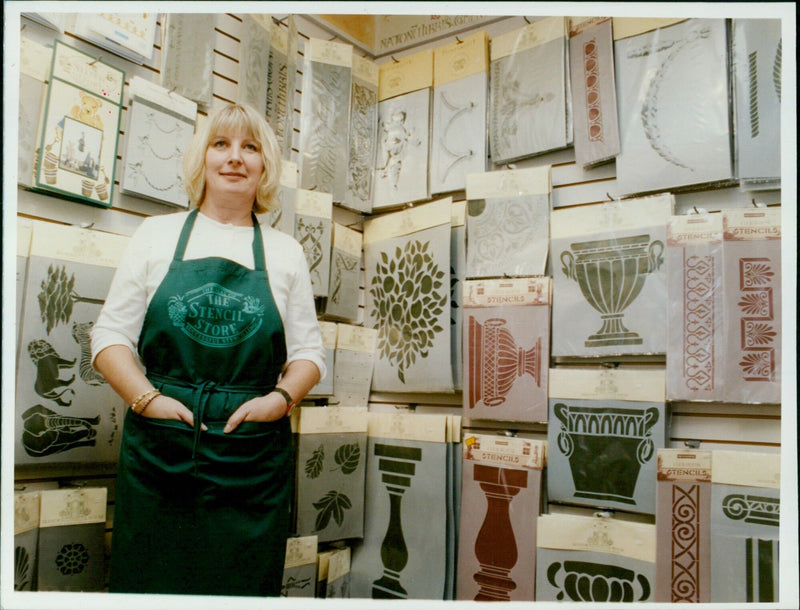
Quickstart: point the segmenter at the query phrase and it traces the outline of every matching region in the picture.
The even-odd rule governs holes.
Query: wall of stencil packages
[[[296,454],[291,524],[282,593],[286,597],[587,602],[792,602],[786,576],[797,556],[796,478],[780,468],[796,458],[795,409],[794,313],[796,256],[786,256],[796,236],[796,193],[781,169],[787,149],[782,83],[795,68],[794,44],[784,58],[781,44],[795,23],[780,12],[735,16],[664,18],[549,15],[282,15],[241,13],[19,14],[6,22],[19,46],[17,139],[16,264],[16,314],[15,342],[13,404],[4,401],[4,441],[14,442],[14,589],[18,591],[105,591],[114,513],[114,476],[126,406],[89,364],[89,333],[130,236],[144,218],[187,209],[180,159],[195,129],[213,109],[230,102],[249,103],[265,114],[284,154],[278,208],[260,220],[300,241],[308,262],[329,371],[291,416]]]

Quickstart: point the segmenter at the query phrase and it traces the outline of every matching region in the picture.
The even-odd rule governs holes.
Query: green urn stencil
[[[377,344],[380,356],[388,359],[391,364],[397,367],[397,377],[405,384],[405,370],[419,358],[426,358],[437,334],[445,330],[438,321],[448,304],[449,281],[445,279],[446,273],[438,265],[429,249],[430,242],[411,240],[402,247],[397,246],[393,258],[381,251],[370,286],[370,293],[374,302],[373,316],[377,324],[378,332]]]
[[[585,340],[585,347],[600,347],[618,345],[640,345],[643,341],[638,333],[629,330],[622,321],[625,309],[636,300],[643,288],[647,275],[661,268],[663,261],[664,243],[659,240],[650,241],[650,235],[645,234],[628,237],[572,243],[569,250],[561,251],[562,274],[577,282],[586,301],[601,314],[602,327]]]

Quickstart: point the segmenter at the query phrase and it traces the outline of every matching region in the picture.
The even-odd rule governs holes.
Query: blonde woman
[[[280,595],[293,467],[288,412],[325,374],[324,353],[303,249],[293,238],[259,223],[256,215],[273,208],[280,174],[280,158],[275,136],[263,117],[249,106],[229,105],[207,118],[184,157],[185,184],[193,210],[147,218],[133,236],[92,333],[93,365],[131,407],[126,415],[116,486],[110,581],[111,592],[247,595]]]

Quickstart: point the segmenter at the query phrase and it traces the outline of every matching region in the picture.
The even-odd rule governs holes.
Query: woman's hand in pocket
[[[259,396],[245,402],[231,415],[226,424],[223,432],[228,433],[233,431],[244,421],[258,421],[265,422],[277,420],[285,416],[287,407],[286,402],[282,395],[276,392],[272,392],[264,396]]]
[[[171,397],[160,394],[151,400],[141,415],[145,417],[185,421],[190,427],[194,427],[194,421],[193,412],[186,407],[183,403]],[[206,424],[201,424],[201,430],[207,430]]]

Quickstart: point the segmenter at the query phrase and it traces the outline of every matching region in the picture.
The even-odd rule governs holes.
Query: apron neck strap
[[[258,220],[252,211],[251,216],[254,232],[252,245],[254,262],[254,267],[256,271],[265,271],[265,260],[263,239]],[[193,227],[196,219],[199,212],[199,208],[195,208],[189,214],[186,219],[179,238],[173,257],[173,261],[182,261],[184,256],[186,247]]]

